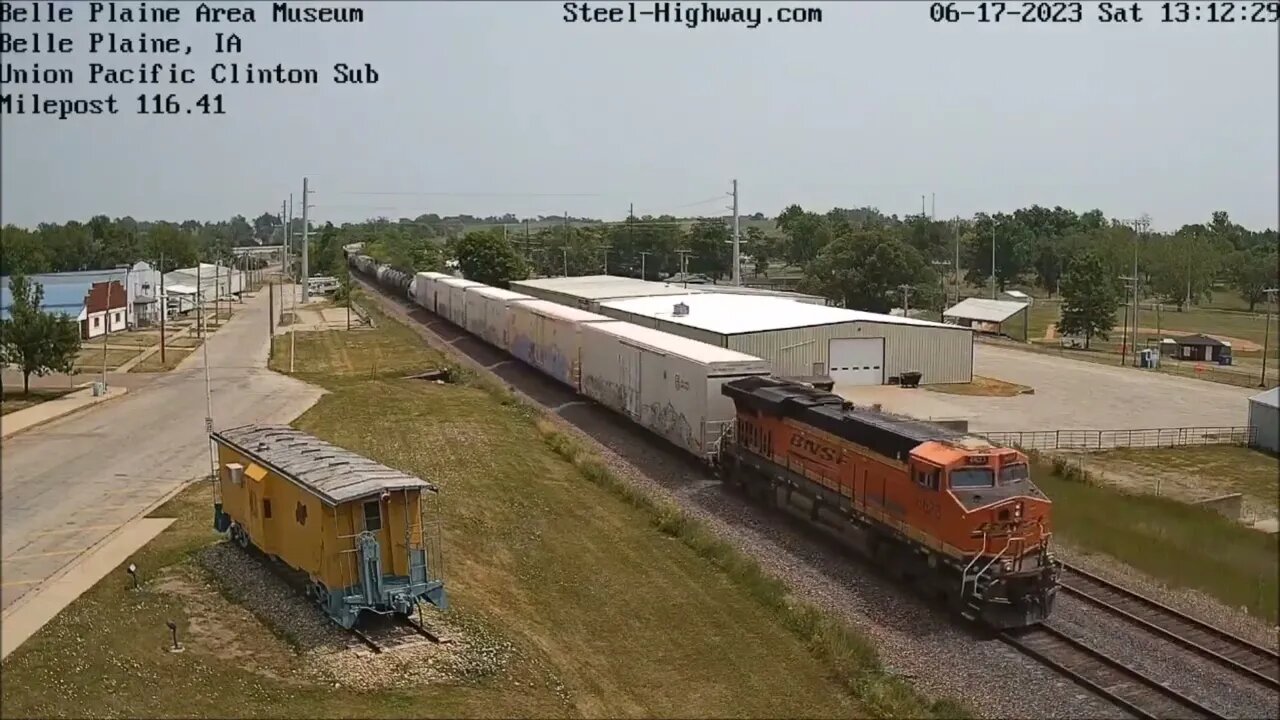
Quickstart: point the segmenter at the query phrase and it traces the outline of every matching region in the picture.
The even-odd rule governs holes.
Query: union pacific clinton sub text
[[[823,22],[822,8],[805,6],[765,8],[707,2],[627,2],[623,3],[563,2],[563,20],[568,23],[605,24],[647,22],[683,25],[691,29],[704,25],[724,24],[739,25],[754,29],[765,23],[798,24]]]

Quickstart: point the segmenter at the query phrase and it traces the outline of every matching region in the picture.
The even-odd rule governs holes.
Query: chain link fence
[[[1100,450],[1122,448],[1146,448],[1206,445],[1228,445],[1251,446],[1255,441],[1256,428],[1251,426],[1195,427],[1107,430],[1076,430],[1010,431],[978,433],[996,445],[1016,446],[1026,450]]]

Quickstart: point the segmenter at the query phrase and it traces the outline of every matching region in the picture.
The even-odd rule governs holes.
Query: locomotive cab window
[[[382,526],[381,517],[381,509],[380,504],[377,500],[363,503],[364,517],[364,527],[366,531],[372,532],[376,532],[380,530]]]
[[[949,484],[952,489],[977,488],[988,488],[994,486],[994,472],[988,468],[962,468],[951,471]]]
[[[1001,485],[1013,485],[1029,479],[1029,473],[1028,466],[1023,463],[1001,466],[999,478]]]

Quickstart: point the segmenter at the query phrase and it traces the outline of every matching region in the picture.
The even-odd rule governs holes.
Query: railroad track
[[[1139,718],[1153,720],[1164,720],[1190,718],[1219,718],[1223,716],[1123,663],[1047,624],[1041,624],[1028,628],[1000,633],[1000,639]]]
[[[437,635],[416,622],[406,617],[397,616],[393,618],[380,618],[381,622],[370,623],[365,627],[355,627],[348,629],[349,633],[356,638],[373,652],[377,654],[400,647],[417,644],[417,638],[421,637],[433,643],[445,643],[450,640]]]
[[[1064,564],[1060,578],[1061,590],[1116,615],[1157,635],[1273,689],[1280,689],[1280,653],[1262,647],[1185,614],[1147,597],[1117,585],[1081,569]]]

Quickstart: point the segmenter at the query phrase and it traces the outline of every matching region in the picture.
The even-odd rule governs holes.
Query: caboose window
[[[1029,474],[1028,465],[1021,463],[1001,467],[1000,472],[1000,485],[1007,485],[1015,484],[1029,479]]]
[[[994,474],[992,470],[987,468],[966,468],[950,471],[950,488],[978,488],[994,486]]]
[[[364,515],[364,526],[366,531],[375,532],[381,530],[381,513],[380,504],[377,500],[363,503]]]

